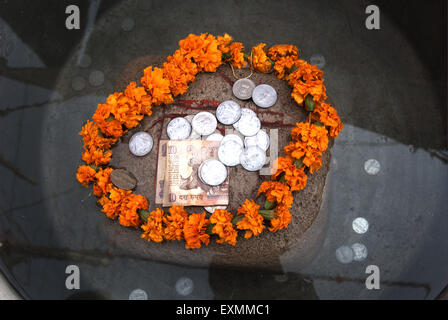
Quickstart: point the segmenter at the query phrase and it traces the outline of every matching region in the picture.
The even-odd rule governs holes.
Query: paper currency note
[[[166,158],[166,145],[168,140],[160,140],[159,144],[158,157],[157,167],[156,188],[155,203],[158,204],[163,204],[163,197],[165,181]]]
[[[217,159],[217,152],[220,143],[215,141],[191,140],[171,140],[166,142],[166,160],[163,199],[163,206],[181,205],[186,206],[205,206],[228,205],[229,199],[229,176],[222,185],[214,187],[208,185],[202,182],[198,175],[198,169],[202,162],[208,159]]]

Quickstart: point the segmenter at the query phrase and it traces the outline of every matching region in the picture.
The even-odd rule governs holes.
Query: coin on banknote
[[[153,139],[149,133],[141,131],[134,134],[129,141],[129,146],[130,152],[136,156],[144,156],[150,152],[152,150],[153,146]]]
[[[191,126],[189,122],[185,118],[181,117],[176,117],[169,122],[167,126],[167,133],[168,137],[172,140],[182,140],[186,139],[190,136],[191,132]]]
[[[267,151],[267,148],[268,150],[270,144],[270,140],[268,135],[265,130],[262,129],[258,131],[258,132],[255,136],[247,137],[245,137],[244,143],[246,148],[252,146],[256,146],[260,147],[263,151]]]
[[[238,122],[238,131],[245,136],[253,136],[257,134],[261,127],[261,122],[257,116],[249,114],[245,115],[242,114],[241,118]]]
[[[242,100],[246,100],[252,97],[252,93],[255,87],[255,83],[252,80],[245,78],[241,79],[240,79],[235,82],[232,88],[233,93],[237,98]]]
[[[203,135],[209,135],[213,133],[216,129],[217,125],[217,121],[215,117],[212,113],[205,111],[197,113],[192,120],[192,126],[193,128],[198,134]]]
[[[262,108],[268,108],[274,105],[277,100],[277,93],[273,87],[269,85],[265,84],[261,84],[256,87],[255,88],[252,93],[252,99],[256,105]]]
[[[204,209],[208,212],[213,214],[216,209],[220,209],[224,210],[227,209],[227,206],[205,206]]]
[[[199,169],[200,171],[200,176],[204,183],[213,186],[217,186],[221,184],[226,180],[227,176],[227,169],[222,162],[214,159],[209,159],[202,163]]]
[[[218,158],[221,162],[227,166],[235,166],[239,164],[240,162],[240,155],[243,149],[243,147],[237,142],[233,140],[226,140],[228,141],[221,142],[221,144],[218,150]]]
[[[225,125],[229,125],[233,124],[238,121],[241,115],[241,108],[239,104],[232,100],[226,100],[219,105],[216,110],[216,116],[219,122],[220,122]]]
[[[221,142],[221,144],[225,142],[225,141],[232,140],[236,142],[242,147],[244,147],[244,145],[243,141],[239,135],[231,133],[233,134],[229,134],[225,135]]]
[[[266,156],[265,151],[264,151],[260,148],[257,146],[252,146],[247,148],[246,148],[241,152],[240,156],[240,160],[241,164],[246,170],[251,171],[255,171],[259,170],[265,165],[266,161]]]
[[[214,133],[210,135],[204,140],[209,141],[218,141],[218,142],[222,141],[223,137],[223,135],[219,133]]]

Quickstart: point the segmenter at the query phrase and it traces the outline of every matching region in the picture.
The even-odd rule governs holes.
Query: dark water
[[[136,287],[145,290],[150,299],[195,298],[390,299],[434,299],[447,284],[447,220],[446,79],[446,34],[445,1],[430,1],[423,8],[415,1],[376,2],[381,11],[381,30],[366,30],[365,25],[367,2],[359,1],[183,1],[123,1],[80,2],[81,30],[65,29],[65,8],[70,2],[18,1],[12,2],[2,1],[0,12],[0,244],[1,269],[19,292],[26,298],[105,298],[126,299]],[[303,269],[283,264],[279,256],[280,273],[190,267],[157,263],[148,258],[133,256],[113,244],[108,237],[116,227],[100,213],[89,190],[81,187],[74,179],[74,170],[80,162],[81,142],[77,132],[113,88],[120,72],[130,61],[146,55],[168,55],[177,48],[177,41],[188,33],[208,32],[218,35],[227,32],[249,47],[260,42],[297,44],[304,59],[322,62],[328,92],[342,116],[344,129],[333,148],[325,205],[330,219],[323,244],[314,260]],[[343,264],[335,257],[337,248],[356,243],[364,244],[368,251],[366,260]],[[65,288],[65,268],[73,263],[81,269],[81,290],[70,291]],[[377,265],[381,273],[381,290],[366,290],[366,269],[368,265]],[[352,230],[352,220],[360,216],[369,220],[369,230],[361,236]],[[379,166],[368,166],[368,170],[380,169],[373,175],[366,173],[365,162],[373,158]]]

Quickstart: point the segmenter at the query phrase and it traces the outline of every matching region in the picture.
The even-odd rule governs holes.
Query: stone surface
[[[131,251],[135,254],[146,256],[159,261],[201,266],[210,264],[237,267],[254,267],[276,269],[280,264],[279,260],[282,255],[282,264],[292,261],[308,262],[319,243],[319,236],[326,223],[321,223],[311,236],[304,236],[318,216],[330,160],[330,151],[323,154],[323,167],[316,173],[309,176],[307,187],[300,192],[295,192],[295,201],[291,211],[293,218],[288,229],[274,233],[266,231],[259,236],[248,239],[239,238],[236,246],[217,244],[213,239],[209,245],[193,251],[184,249],[184,242],[169,242],[158,244],[136,241],[134,247],[129,247],[129,242],[114,243],[127,252]],[[150,203],[149,211],[155,209],[154,197],[157,162],[157,152],[153,152],[143,159],[129,156],[127,143],[132,133],[141,130],[148,132],[153,136],[155,145],[162,139],[167,139],[165,127],[171,118],[207,111],[214,113],[218,105],[223,101],[235,98],[232,93],[233,78],[231,70],[228,66],[221,66],[216,73],[206,73],[198,75],[186,94],[176,97],[173,105],[154,107],[152,116],[144,118],[138,127],[131,130],[113,150],[111,165],[117,167],[125,167],[136,175],[139,182],[135,192],[147,196]],[[241,107],[247,107],[255,111],[262,123],[262,127],[269,133],[269,129],[278,129],[280,153],[289,140],[290,130],[296,123],[305,119],[306,113],[294,103],[290,97],[290,89],[284,81],[278,79],[272,74],[254,73],[251,79],[257,84],[265,83],[274,87],[278,93],[278,99],[275,105],[268,110],[257,107],[252,101],[240,101]],[[258,187],[262,181],[269,179],[269,176],[260,176],[258,172],[249,172],[239,165],[229,168],[230,180],[230,203],[228,210],[235,214],[239,205],[243,203],[246,198],[255,200],[260,205],[265,199],[256,195]],[[134,61],[125,67],[116,84],[116,90],[122,90],[128,82],[141,77],[144,67],[150,65],[160,65],[162,58],[147,56]],[[189,213],[202,212],[203,207],[186,207]],[[129,237],[137,237],[134,231],[124,228],[119,228],[118,232],[125,233],[132,231]],[[225,128],[233,128],[218,123],[218,130],[224,134]],[[115,234],[109,234],[111,241],[115,239]],[[298,246],[301,250],[289,250]],[[326,222],[325,217],[321,217],[321,221]]]

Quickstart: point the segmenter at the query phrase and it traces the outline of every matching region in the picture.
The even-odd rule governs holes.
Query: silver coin
[[[194,283],[191,279],[186,277],[182,277],[176,281],[175,288],[176,292],[180,295],[182,296],[186,296],[190,295],[193,291],[194,287]]]
[[[364,164],[364,168],[367,174],[371,175],[375,175],[379,172],[381,167],[379,162],[375,159],[368,159]]]
[[[209,185],[213,186],[217,186],[223,183],[227,177],[227,169],[224,164],[217,160],[213,159],[209,159],[202,163],[200,167],[200,175],[203,182]]]
[[[249,171],[255,171],[259,170],[265,165],[266,161],[266,153],[262,149],[257,146],[252,146],[248,148],[245,148],[243,151],[240,155],[240,162],[243,167],[244,168]]]
[[[129,300],[148,300],[148,295],[145,290],[139,289],[134,289],[129,295]]]
[[[219,122],[220,122],[225,125],[229,125],[233,124],[238,121],[241,115],[241,108],[239,104],[232,100],[226,100],[219,105],[216,110],[216,116]]]
[[[237,142],[243,149],[244,145],[243,140],[242,141],[241,137],[236,134],[228,134],[226,135],[225,135],[221,142],[221,144],[225,142],[231,140]]]
[[[352,258],[356,261],[362,261],[366,259],[368,254],[368,252],[367,247],[363,244],[359,243],[355,243],[351,246],[351,250],[352,248],[354,254],[354,258]]]
[[[217,209],[227,209],[227,206],[207,206],[203,208],[205,209],[205,210],[210,213],[215,213],[213,212]]]
[[[204,140],[209,141],[218,141],[218,142],[222,141],[224,137],[223,136],[222,134],[218,133],[214,133],[210,135]]]
[[[235,82],[232,88],[233,93],[237,98],[242,100],[246,100],[252,97],[252,93],[255,87],[255,83],[251,80],[244,78],[245,79],[240,79]]]
[[[150,152],[152,150],[153,146],[153,139],[149,133],[141,131],[134,134],[129,141],[129,146],[130,152],[136,156],[144,156]]]
[[[167,126],[167,134],[170,140],[182,140],[186,139],[190,136],[191,130],[192,129],[190,123],[184,118],[180,117],[176,117],[169,122]]]
[[[228,141],[221,142],[221,144],[219,148],[218,149],[218,158],[221,162],[227,166],[235,166],[239,164],[240,162],[240,155],[243,151],[243,147],[237,142],[233,140],[226,140]]]
[[[240,120],[242,116],[243,117],[248,117],[246,116],[256,117],[256,113],[252,110],[248,108],[242,108],[241,111],[241,115]],[[239,121],[238,121],[232,125],[237,130],[239,131]]]
[[[197,113],[192,120],[192,126],[193,128],[198,134],[203,135],[209,135],[213,133],[216,129],[217,125],[217,121],[215,117],[212,113],[205,111]]]
[[[257,141],[256,134],[255,136],[247,137],[244,138],[244,146],[247,148],[253,146],[257,146]]]
[[[197,133],[194,129],[192,129],[189,137],[187,138],[190,139],[201,139],[201,135]]]
[[[256,105],[262,108],[268,108],[273,106],[277,100],[277,93],[273,87],[269,85],[265,84],[261,84],[254,88],[252,95],[252,99]]]
[[[353,220],[352,225],[353,230],[357,233],[359,234],[363,234],[367,232],[369,228],[369,224],[367,220],[365,218],[361,217],[357,217],[357,218]]]
[[[354,258],[354,253],[351,247],[345,246],[341,246],[335,252],[337,260],[342,263],[345,264],[352,262]]]
[[[192,119],[195,117],[193,116],[195,115],[191,114],[184,117],[191,125]]]
[[[255,136],[247,137],[245,137],[244,143],[246,148],[252,146],[256,146],[260,147],[263,151],[267,151],[267,148],[268,150],[270,144],[270,140],[268,135],[265,130],[264,132],[261,128]]]
[[[261,127],[261,122],[257,116],[249,116],[251,115],[243,116],[243,114],[238,122],[238,131],[245,136],[253,136],[257,134]]]

